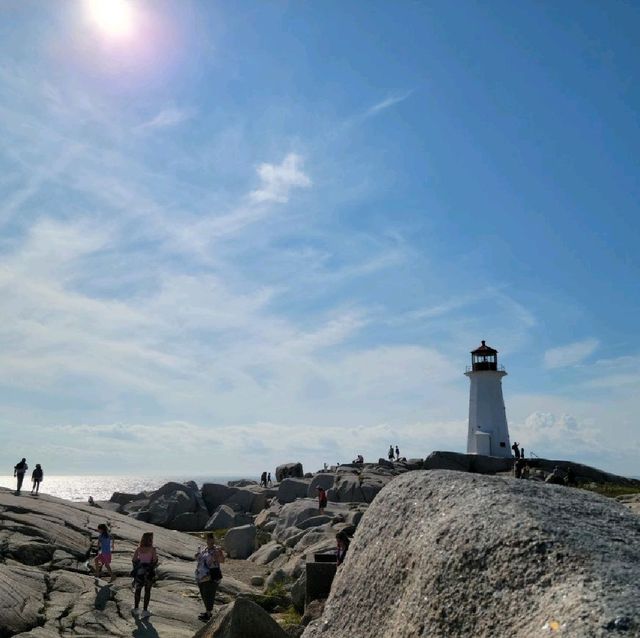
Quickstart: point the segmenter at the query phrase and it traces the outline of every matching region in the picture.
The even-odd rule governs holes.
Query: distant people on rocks
[[[524,459],[525,457],[525,452],[524,447],[521,447],[520,452],[520,457]]]
[[[98,553],[94,562],[96,577],[101,577],[102,567],[104,566],[111,580],[113,580],[113,574],[111,569],[112,555],[114,545],[114,541],[106,524],[99,524],[97,530],[98,528],[99,535],[97,540],[98,546]]]
[[[339,531],[336,535],[336,561],[338,566],[343,563],[350,545],[350,540],[347,534],[343,531]]]
[[[271,473],[269,472],[267,476],[267,484],[268,486],[272,486],[272,482]]]
[[[511,445],[514,455],[515,458],[518,459],[520,458],[520,451],[519,446],[517,442],[514,442],[512,446]]]
[[[576,477],[572,467],[568,466],[566,470],[565,478],[565,482],[567,486],[576,486],[577,484]]]
[[[142,536],[139,544],[134,553],[132,558],[133,568],[132,572],[134,591],[134,607],[132,610],[133,616],[138,615],[142,589],[144,589],[143,610],[140,614],[140,618],[144,618],[149,617],[148,607],[150,602],[151,590],[153,584],[155,580],[155,570],[158,563],[157,551],[153,545],[153,533],[149,532],[145,532]]]
[[[357,459],[354,459],[353,463],[362,464],[364,463],[364,460],[363,455],[359,454],[358,454],[356,458]]]
[[[265,470],[261,475],[260,486],[266,488],[267,486],[267,473]]]
[[[318,496],[319,514],[324,514],[324,511],[327,505],[327,495],[325,489],[319,486],[317,488]]]
[[[42,468],[40,464],[36,464],[36,466],[32,473],[32,489],[31,494],[38,496],[40,484],[43,480],[43,472]]]
[[[206,533],[206,548],[200,548],[195,556],[197,561],[196,570],[196,579],[205,608],[205,611],[197,617],[206,623],[212,616],[212,612],[217,588],[222,576],[220,564],[224,562],[224,555],[221,549],[215,545],[215,537],[213,533]]]
[[[94,500],[93,496],[90,495],[88,498],[88,504],[91,506],[96,506],[95,500]]]
[[[394,459],[394,452],[393,445],[390,445],[388,453],[388,457],[389,461],[393,461]]]
[[[396,445],[395,448],[395,452],[396,460],[400,461],[400,453],[398,445]]]
[[[14,475],[17,479],[17,486],[16,493],[20,494],[25,474],[28,469],[28,466],[25,458],[21,458],[23,459],[14,466]]]

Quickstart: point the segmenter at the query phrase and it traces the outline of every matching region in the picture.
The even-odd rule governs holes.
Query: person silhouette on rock
[[[21,461],[14,466],[14,476],[17,480],[17,486],[16,493],[20,494],[25,474],[28,469],[28,466],[25,458],[22,458]]]

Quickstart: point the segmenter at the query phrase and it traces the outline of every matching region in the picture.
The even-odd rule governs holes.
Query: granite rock
[[[529,481],[445,471],[410,472],[391,482],[376,498],[361,521],[344,564],[338,570],[322,618],[308,625],[303,638],[332,638],[380,636],[437,638],[458,636],[528,638],[553,634],[566,638],[605,637],[613,631],[625,631],[627,635],[640,635],[640,518],[615,501],[579,490]],[[375,564],[375,579],[370,575]]]

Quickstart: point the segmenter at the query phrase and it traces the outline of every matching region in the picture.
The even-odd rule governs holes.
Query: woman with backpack
[[[150,614],[148,608],[150,600],[151,588],[155,580],[155,569],[158,562],[158,558],[156,550],[153,544],[153,532],[146,532],[142,535],[140,543],[132,558],[133,568],[132,575],[134,579],[134,606],[132,613],[137,616],[142,590],[144,588],[143,610],[139,618],[147,618]]]
[[[206,548],[200,548],[195,556],[197,560],[196,571],[195,576],[205,608],[205,612],[201,613],[198,618],[206,623],[212,616],[212,612],[217,588],[222,576],[220,565],[225,560],[224,555],[221,549],[215,545],[215,536],[211,532],[205,535],[206,541]]]

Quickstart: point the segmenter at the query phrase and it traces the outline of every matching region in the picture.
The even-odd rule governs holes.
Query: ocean
[[[151,476],[83,475],[69,476],[45,474],[44,479],[40,487],[40,493],[46,494],[73,501],[87,501],[90,495],[96,500],[108,500],[114,492],[135,493],[157,489],[169,481],[182,482],[193,480],[200,486],[204,483],[214,483],[225,484],[231,480],[235,480],[246,477],[232,476]],[[16,487],[15,478],[11,477],[3,479],[2,486],[12,489]],[[31,490],[30,470],[25,477],[22,490],[27,492]]]

